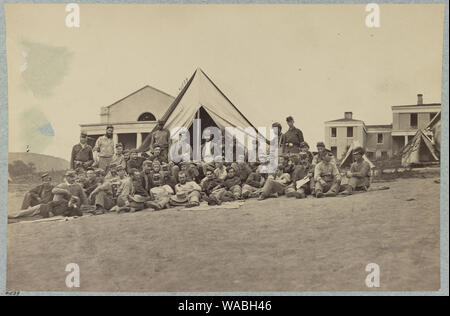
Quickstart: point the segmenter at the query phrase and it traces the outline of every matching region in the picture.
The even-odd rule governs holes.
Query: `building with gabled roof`
[[[139,147],[144,139],[153,129],[156,125],[157,121],[163,117],[175,99],[174,97],[152,86],[146,85],[121,99],[107,106],[101,107],[100,112],[100,123],[84,124],[80,124],[81,132],[85,132],[89,137],[89,142],[92,146],[98,137],[104,134],[107,126],[114,125],[114,143],[122,143],[127,149]]]

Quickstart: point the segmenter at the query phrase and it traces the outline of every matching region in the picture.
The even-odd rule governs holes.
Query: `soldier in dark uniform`
[[[81,133],[80,138],[80,143],[74,145],[72,150],[70,164],[70,168],[75,170],[81,166],[85,171],[89,167],[94,163],[93,151],[91,146],[87,144],[87,133]]]
[[[281,144],[282,149],[284,154],[299,153],[300,151],[300,146],[303,141],[304,143],[304,139],[302,131],[294,126],[294,120],[292,116],[289,116],[286,120],[289,127],[288,131],[282,135]]]

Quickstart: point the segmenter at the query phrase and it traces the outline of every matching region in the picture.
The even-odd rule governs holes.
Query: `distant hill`
[[[27,164],[31,162],[34,163],[37,172],[65,170],[69,168],[69,161],[64,159],[46,155],[34,153],[18,152],[13,153],[8,153],[8,163],[10,164],[17,160],[20,160]]]

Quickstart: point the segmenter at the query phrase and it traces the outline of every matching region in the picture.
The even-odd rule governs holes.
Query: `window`
[[[152,113],[146,112],[144,113],[143,113],[139,116],[138,121],[156,121],[156,118],[155,117]]]
[[[331,146],[331,151],[336,158],[337,156],[337,147],[335,146]]]
[[[377,136],[377,144],[383,144],[383,135],[382,133],[378,133]]]
[[[381,154],[382,161],[383,160],[387,160],[388,158],[388,153],[386,151],[382,151]]]
[[[347,127],[347,137],[353,137],[353,127]]]
[[[411,113],[410,116],[410,124],[411,128],[417,128],[418,126],[418,114],[416,113]]]
[[[331,137],[337,137],[337,129],[334,127],[332,127],[331,130]]]

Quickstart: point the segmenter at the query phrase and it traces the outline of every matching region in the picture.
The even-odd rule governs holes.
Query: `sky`
[[[353,111],[353,118],[364,120],[366,124],[392,124],[391,105],[416,104],[418,93],[423,93],[425,103],[441,103],[442,58],[445,5],[380,5],[380,28],[368,28],[365,23],[367,13],[364,5],[80,5],[80,28],[68,28],[65,23],[66,17],[65,4],[5,4],[8,80],[9,152],[29,151],[69,159],[72,146],[79,141],[80,124],[100,122],[100,107],[109,105],[146,85],[151,85],[176,97],[184,80],[200,67],[255,126],[270,126],[274,122],[280,122],[287,129],[285,118],[291,114],[311,147],[324,138],[324,121],[343,118],[345,111]]]

